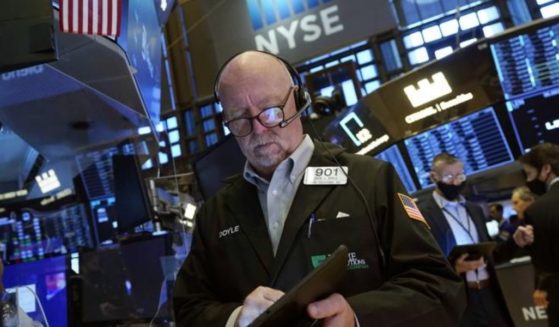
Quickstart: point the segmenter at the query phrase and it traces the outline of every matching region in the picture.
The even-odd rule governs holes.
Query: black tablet
[[[463,254],[468,253],[466,260],[476,260],[482,257],[489,257],[492,253],[496,246],[496,242],[489,241],[487,242],[483,242],[474,244],[460,245],[455,246],[452,250],[449,256],[449,261],[453,262],[455,260]]]
[[[308,304],[326,297],[337,291],[337,287],[339,283],[343,278],[347,270],[348,256],[348,248],[344,245],[340,245],[321,265],[312,271],[294,287],[258,317],[249,325],[252,327],[263,327],[288,326],[296,323],[306,316],[306,308]]]

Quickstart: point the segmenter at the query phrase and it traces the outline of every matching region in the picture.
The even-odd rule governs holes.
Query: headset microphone
[[[311,104],[311,100],[310,96],[306,91],[305,93],[305,102],[297,112],[293,115],[287,119],[285,119],[279,123],[279,128],[283,128],[287,126],[294,120],[300,116]]]

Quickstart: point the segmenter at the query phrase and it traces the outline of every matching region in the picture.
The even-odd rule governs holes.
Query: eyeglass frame
[[[445,175],[440,177],[440,180],[445,183],[448,184],[457,180],[462,183],[463,182],[467,179],[467,175],[463,172],[456,175],[452,174],[445,174]],[[436,174],[440,176],[440,174],[436,173]]]
[[[228,120],[223,122],[223,125],[227,127],[232,134],[237,137],[244,137],[250,135],[254,129],[253,124],[253,120],[256,119],[263,126],[267,128],[273,128],[279,126],[281,122],[285,120],[284,108],[289,100],[290,96],[293,92],[293,90],[297,88],[297,86],[292,85],[289,89],[281,104],[279,105],[274,105],[263,108],[259,113],[251,117],[239,117]],[[279,109],[281,113],[281,120],[277,124],[271,125],[267,125],[263,123],[260,119],[260,115],[267,111],[273,109]],[[233,131],[229,126],[230,123],[236,121],[245,119],[249,121],[250,128],[249,132],[243,135],[236,135]]]

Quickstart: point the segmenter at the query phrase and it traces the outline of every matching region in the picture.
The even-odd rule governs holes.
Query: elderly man
[[[325,326],[427,326],[436,321],[441,325],[454,326],[464,308],[463,287],[430,234],[428,226],[412,199],[408,197],[393,167],[370,157],[350,154],[335,146],[316,141],[305,135],[298,115],[311,102],[297,74],[287,62],[268,53],[249,51],[235,56],[225,63],[216,80],[215,92],[224,109],[225,123],[235,136],[247,160],[243,174],[232,178],[229,184],[203,206],[198,214],[191,251],[179,273],[175,289],[175,315],[178,326],[246,326],[317,266],[320,258],[324,258],[340,244],[345,244],[349,249],[348,271],[337,293],[308,305],[306,317],[301,317],[301,323],[322,320]]]

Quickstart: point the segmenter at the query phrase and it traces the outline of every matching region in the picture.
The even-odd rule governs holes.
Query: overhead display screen
[[[371,109],[390,135],[397,140],[404,138],[472,112],[485,108],[503,100],[503,94],[487,43],[477,43],[457,51],[451,55],[431,63],[389,82],[362,99],[367,107]]]
[[[559,24],[543,27],[529,33],[522,34],[501,40],[492,44],[491,48],[501,83],[504,93],[505,99],[511,99],[530,92],[540,92],[545,89],[555,85],[559,84],[559,50],[558,46],[559,38]]]
[[[469,175],[513,161],[512,155],[494,111],[491,107],[432,129],[412,137],[404,141],[422,189],[432,184],[429,177],[432,159],[441,152],[447,152],[456,156],[463,160],[465,173]]]
[[[389,135],[370,109],[366,104],[360,101],[354,106],[342,113],[335,119],[324,129],[323,134],[324,138],[330,142],[341,146],[345,148],[350,152],[360,154],[366,154],[375,151],[379,151],[391,144],[393,140]]]
[[[559,87],[545,92],[524,98],[508,101],[506,104],[509,116],[513,122],[513,127],[522,151],[523,152],[532,147],[540,143],[547,142],[559,143]]]

